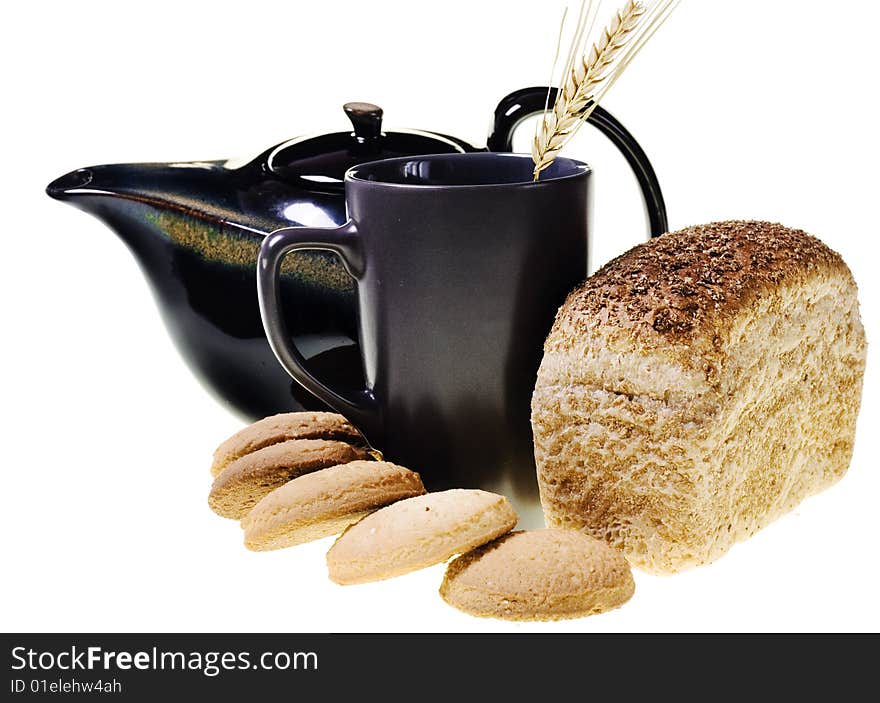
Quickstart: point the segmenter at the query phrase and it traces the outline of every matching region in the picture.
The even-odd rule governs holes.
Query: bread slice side
[[[710,472],[705,460],[712,452],[708,430],[721,408],[704,395],[670,401],[597,387],[587,384],[540,385],[533,398],[533,426],[540,495],[548,526],[580,529],[621,549],[633,564],[649,571],[672,571],[674,561],[695,560],[711,523],[705,508],[711,501]]]

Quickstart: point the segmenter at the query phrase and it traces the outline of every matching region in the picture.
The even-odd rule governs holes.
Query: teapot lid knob
[[[362,102],[348,102],[342,107],[352,123],[355,137],[362,142],[378,139],[381,135],[381,130],[383,111],[381,107],[370,103]]]

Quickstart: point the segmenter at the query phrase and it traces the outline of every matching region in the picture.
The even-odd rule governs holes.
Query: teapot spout
[[[57,178],[46,187],[47,194],[53,198],[70,204],[100,217],[98,210],[114,209],[113,201],[137,202],[162,209],[198,211],[198,202],[212,203],[227,197],[232,176],[238,172],[224,167],[224,162],[206,162],[109,164],[76,169]]]
[[[61,176],[47,185],[46,191],[49,196],[83,210],[103,221],[128,241],[131,234],[130,219],[164,215],[190,218],[206,225],[228,227],[244,233],[261,236],[277,228],[293,225],[334,224],[336,219],[344,219],[344,208],[339,197],[327,199],[332,222],[297,221],[298,216],[311,211],[299,201],[312,202],[316,200],[297,184],[286,183],[264,169],[265,156],[261,155],[253,161],[245,163],[218,160],[168,163],[137,163],[100,165],[77,169]]]
[[[168,164],[113,164],[79,168],[63,175],[48,184],[45,191],[50,197],[73,206],[99,219],[119,236],[140,259],[156,242],[156,233],[146,226],[149,217],[158,213],[174,210],[180,199],[173,176],[173,171]]]
[[[254,180],[251,167],[228,168],[224,161],[197,161],[174,163],[141,163],[98,165],[77,169],[63,175],[48,184],[45,192],[52,198],[69,204],[94,216],[108,226],[140,256],[159,244],[163,236],[171,234],[155,224],[173,220],[178,230],[200,226],[231,229],[244,232],[261,234],[288,223],[283,221],[276,223],[261,214],[259,206],[248,207],[247,194]]]
[[[47,194],[54,199],[62,200],[66,200],[81,189],[87,187],[91,182],[93,178],[93,173],[91,169],[87,168],[81,168],[75,170],[60,177],[51,182],[46,189]]]

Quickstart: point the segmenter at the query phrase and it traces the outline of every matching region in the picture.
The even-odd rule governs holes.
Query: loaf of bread
[[[770,223],[739,221],[698,226],[662,236],[613,260],[567,297],[547,338],[532,403],[532,422],[542,504],[549,526],[580,529],[621,549],[633,565],[652,572],[669,573],[710,562],[753,533],[842,477],[851,458],[865,362],[866,345],[853,277],[841,257],[809,234]]]

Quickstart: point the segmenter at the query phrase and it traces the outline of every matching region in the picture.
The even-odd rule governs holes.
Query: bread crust
[[[811,235],[773,223],[736,221],[692,227],[657,238],[613,260],[568,296],[547,339],[532,404],[532,421],[542,502],[549,525],[579,528],[620,547],[635,566],[665,574],[714,560],[733,545],[844,475],[851,455],[865,360],[865,338],[859,317],[856,284],[841,257]]]
[[[661,236],[634,248],[609,262],[570,294],[558,313],[553,331],[547,340],[545,350],[568,344],[579,335],[600,328],[604,334],[619,330],[637,338],[644,346],[672,351],[695,350],[710,352],[719,344],[714,335],[729,327],[734,318],[763,294],[771,293],[783,283],[798,283],[821,271],[840,274],[852,281],[852,275],[840,256],[816,238],[801,230],[785,228],[782,224],[759,221],[727,221],[694,226]],[[688,352],[682,361],[693,357]]]

